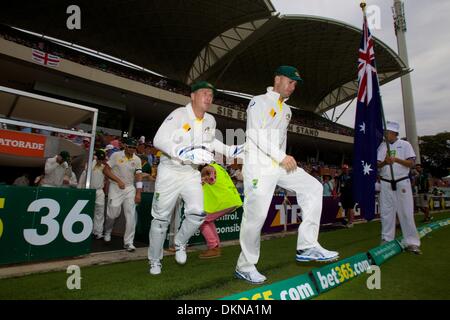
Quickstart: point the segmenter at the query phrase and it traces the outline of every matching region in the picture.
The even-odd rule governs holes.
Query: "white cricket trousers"
[[[285,169],[281,168],[270,169],[265,172],[262,170],[250,170],[244,165],[243,169],[244,179],[244,191],[245,195],[243,207],[244,209],[240,232],[240,238],[241,252],[237,264],[238,269],[245,272],[249,272],[255,269],[259,259],[260,253],[260,236],[262,228],[266,219],[276,185],[296,193],[298,205],[302,208],[302,221],[298,229],[297,250],[301,250],[317,246],[322,208],[323,187],[319,181],[300,168],[295,171],[288,174]],[[256,177],[253,172],[260,172]]]
[[[104,213],[105,206],[105,195],[102,189],[97,189],[96,192],[95,209],[94,213],[93,234],[96,235],[102,235],[103,233],[104,222],[105,218],[105,211]]]
[[[403,236],[403,243],[407,245],[413,245],[420,246],[420,239],[416,227],[414,219],[414,208],[412,192],[410,181],[411,180],[407,179],[397,183],[397,191],[392,190],[390,182],[381,181],[380,206],[380,212],[382,227],[382,240],[387,241],[391,241],[395,239],[396,225],[396,213],[398,216]]]
[[[167,230],[179,196],[181,196],[184,202],[184,218],[174,240],[175,245],[185,245],[198,229],[205,219],[203,191],[201,183],[201,177],[199,171],[189,166],[175,166],[161,162],[158,167],[158,173],[155,185],[155,191],[152,204],[152,218],[151,227],[149,233],[149,239],[148,260],[161,260],[163,257],[163,248]]]
[[[107,213],[105,225],[105,235],[110,235],[113,228],[115,219],[120,216],[122,205],[123,208],[126,224],[124,236],[124,245],[133,244],[134,240],[136,224],[136,207],[135,200],[136,190],[133,185],[126,186],[126,189],[120,189],[116,183],[110,183],[109,187],[108,198]]]

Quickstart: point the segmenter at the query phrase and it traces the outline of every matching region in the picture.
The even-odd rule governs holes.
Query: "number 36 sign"
[[[84,190],[63,188],[0,186],[0,239],[0,264],[4,264],[82,255],[90,252],[91,236],[93,224],[92,218],[95,204],[95,190]]]

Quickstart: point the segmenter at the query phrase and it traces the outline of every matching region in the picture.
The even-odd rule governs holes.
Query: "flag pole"
[[[378,94],[380,98],[380,104],[382,120],[383,128],[384,129],[383,136],[387,149],[387,153],[390,157],[391,154],[390,149],[390,145],[387,136],[387,132],[386,128],[387,128],[384,111],[382,98],[381,93],[379,80],[378,76],[378,72],[377,74],[378,92]],[[393,164],[389,164],[390,171],[391,175],[391,187],[393,191],[396,191],[396,184],[394,176],[393,168]],[[367,1],[363,0],[360,4],[361,10],[362,8],[365,23],[367,23],[366,10],[366,2]],[[376,60],[375,62],[375,67],[377,70]]]

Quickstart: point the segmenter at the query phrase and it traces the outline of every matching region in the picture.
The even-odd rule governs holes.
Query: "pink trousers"
[[[208,214],[202,225],[200,226],[200,230],[207,243],[207,247],[210,249],[215,248],[220,246],[220,239],[218,234],[216,228],[214,221],[218,219],[226,214],[230,212],[230,209],[226,209],[213,214]]]

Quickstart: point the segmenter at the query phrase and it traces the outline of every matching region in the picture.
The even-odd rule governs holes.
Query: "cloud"
[[[410,67],[414,70],[411,75],[418,135],[430,135],[445,131],[450,131],[450,119],[448,112],[450,101],[450,83],[447,78],[450,73],[450,65],[447,60],[450,55],[450,47],[447,30],[450,30],[450,20],[447,16],[450,12],[450,0],[434,0],[432,1],[405,1],[405,9],[407,24],[407,30],[406,37],[408,49]],[[362,24],[361,10],[358,3],[353,0],[295,0],[271,0],[276,9],[283,13],[317,15],[339,20],[361,28]],[[401,83],[399,79],[382,86],[381,90],[386,118],[404,122]],[[397,51],[397,43],[393,25],[392,10],[393,0],[373,0],[369,4],[379,6],[381,15],[381,29],[372,31],[375,36]],[[356,104],[355,101],[338,122],[353,127]],[[337,108],[336,117],[345,108],[346,104]],[[400,133],[405,136],[404,124]]]

